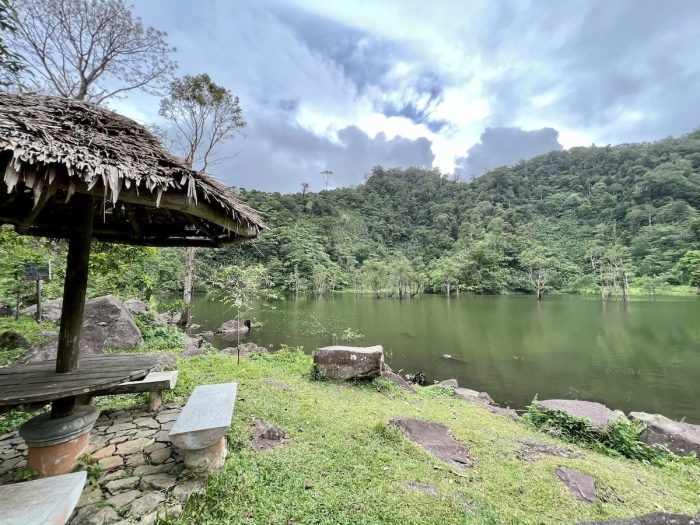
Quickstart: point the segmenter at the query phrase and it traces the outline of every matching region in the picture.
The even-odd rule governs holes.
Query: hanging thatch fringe
[[[120,115],[88,103],[54,97],[0,93],[0,155],[8,155],[2,179],[7,187],[7,194],[17,191],[20,183],[33,193],[33,205],[37,205],[44,191],[59,177],[68,202],[76,191],[97,192],[113,206],[129,195],[125,202],[134,202],[144,188],[155,197],[148,206],[158,207],[165,204],[166,195],[173,195],[166,201],[171,204],[176,195],[181,195],[191,213],[216,225],[236,224],[256,233],[265,228],[260,216],[210,177],[189,169],[182,160],[169,153],[146,128]],[[207,205],[210,211],[193,213],[190,208]]]

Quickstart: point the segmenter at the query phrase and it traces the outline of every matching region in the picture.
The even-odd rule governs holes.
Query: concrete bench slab
[[[184,452],[186,466],[194,470],[209,470],[221,467],[226,454],[226,444],[225,437],[231,424],[237,389],[237,383],[223,383],[225,384],[200,385],[194,389],[180,415],[170,431],[169,436],[173,445]]]
[[[19,483],[0,486],[0,522],[4,525],[25,525],[30,524],[63,525],[68,521],[81,495],[87,476],[85,471],[68,474]]]
[[[178,377],[178,371],[166,371],[164,372],[151,372],[141,380],[125,382],[114,387],[97,392],[92,394],[92,396],[102,396],[135,393],[142,393],[146,392],[150,393],[149,400],[149,410],[153,411],[160,407],[162,403],[162,391],[175,389]]]

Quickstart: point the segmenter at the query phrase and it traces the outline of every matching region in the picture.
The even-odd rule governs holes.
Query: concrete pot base
[[[184,460],[185,466],[193,471],[200,473],[210,472],[219,469],[223,466],[227,453],[227,445],[226,438],[224,435],[212,445],[206,448],[190,450],[181,450],[184,454]]]
[[[23,424],[19,431],[28,446],[27,468],[37,471],[40,477],[53,476],[72,472],[78,464],[78,458],[88,451],[90,432],[100,412],[95,406],[78,406],[73,414],[65,417],[52,419],[48,413],[35,417]]]

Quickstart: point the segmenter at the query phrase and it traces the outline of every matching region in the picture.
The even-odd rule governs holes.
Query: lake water
[[[672,418],[700,423],[700,298],[677,298],[635,299],[627,303],[602,302],[592,297],[570,296],[549,296],[539,303],[531,296],[466,296],[448,299],[440,296],[425,296],[404,301],[340,294],[332,297],[277,301],[274,309],[260,309],[253,316],[264,324],[244,339],[276,350],[282,345],[301,346],[308,352],[319,346],[344,343],[360,346],[381,344],[385,350],[386,360],[395,371],[413,372],[424,371],[429,381],[456,378],[461,386],[487,392],[500,404],[523,409],[537,394],[538,398],[572,398],[601,401],[612,408],[660,413]],[[214,331],[224,321],[235,318],[235,312],[200,295],[193,306],[194,322]],[[364,336],[360,339],[344,340],[342,334],[347,328]]]

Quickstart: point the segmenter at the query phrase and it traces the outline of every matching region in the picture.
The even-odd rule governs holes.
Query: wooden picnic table
[[[0,369],[0,413],[21,405],[34,405],[91,393],[115,386],[127,381],[142,379],[158,364],[158,356],[146,354],[112,354],[86,357],[82,357],[79,362],[79,368],[68,372],[56,373],[56,360],[51,360]]]

